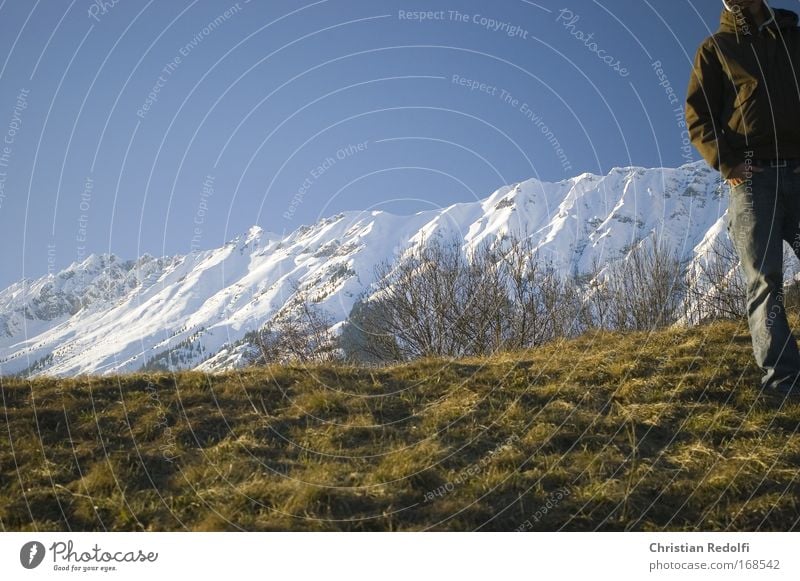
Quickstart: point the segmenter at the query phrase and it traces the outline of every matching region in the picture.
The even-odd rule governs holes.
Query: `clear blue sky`
[[[675,107],[682,109],[693,54],[700,41],[717,27],[722,3],[714,0],[618,0],[522,1],[258,0],[234,2],[203,0],[0,0],[0,199],[0,229],[6,242],[0,284],[59,270],[93,252],[112,252],[127,260],[146,253],[158,256],[216,247],[255,224],[280,234],[344,210],[380,209],[404,214],[484,197],[502,185],[534,177],[553,182],[586,172],[603,173],[618,165],[676,166],[699,157],[685,149]],[[420,22],[413,12],[434,11]],[[772,3],[795,9],[796,2]]]

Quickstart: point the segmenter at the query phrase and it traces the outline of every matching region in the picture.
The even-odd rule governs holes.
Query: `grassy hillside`
[[[754,366],[745,322],[721,321],[691,329],[674,329],[652,334],[592,333],[577,339],[522,352],[459,361],[427,360],[380,370],[327,365],[256,368],[212,376],[194,372],[34,380],[2,379],[0,422],[0,524],[3,530],[658,530],[800,530],[800,405],[762,401],[754,390],[761,372]]]

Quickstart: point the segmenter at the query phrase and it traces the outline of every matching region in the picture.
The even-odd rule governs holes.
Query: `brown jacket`
[[[723,9],[719,30],[704,40],[697,51],[686,101],[686,121],[691,140],[704,159],[727,179],[734,168],[749,156],[756,159],[800,158],[800,32],[797,14],[789,10],[768,8],[770,15],[760,28],[753,23],[748,13],[733,13]]]

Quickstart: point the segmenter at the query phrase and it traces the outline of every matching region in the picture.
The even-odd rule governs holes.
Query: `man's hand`
[[[744,182],[747,178],[748,171],[759,173],[764,171],[764,169],[758,166],[742,162],[734,169],[730,177],[725,180],[732,188]],[[799,168],[794,173],[798,173]]]

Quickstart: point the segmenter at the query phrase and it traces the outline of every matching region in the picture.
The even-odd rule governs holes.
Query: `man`
[[[800,398],[800,353],[787,321],[783,303],[783,240],[787,241],[800,259],[800,73],[800,32],[797,13],[787,10],[770,8],[765,0],[724,0],[719,30],[703,42],[697,51],[686,101],[686,118],[692,142],[706,161],[720,172],[730,188],[727,229],[741,263],[747,284],[747,312],[755,359],[764,372],[761,383],[762,393]]]

